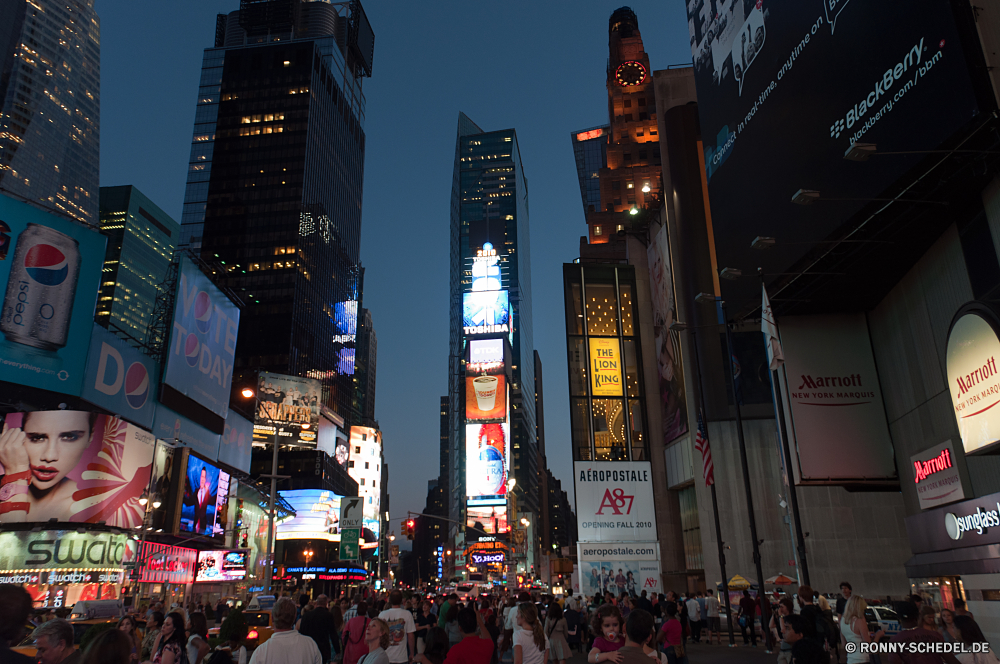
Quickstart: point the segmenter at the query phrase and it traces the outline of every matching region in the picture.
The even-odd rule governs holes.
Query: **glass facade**
[[[311,39],[292,39],[205,50],[182,221],[181,246],[197,253],[222,273],[219,283],[244,300],[233,382],[251,380],[258,370],[314,377],[324,383],[324,403],[344,417],[348,426],[361,422],[363,404],[355,384],[358,314],[361,308],[363,270],[359,261],[364,149],[363,108],[360,82],[349,70],[334,36]]]
[[[91,0],[33,0],[29,2],[8,1],[0,6],[0,190],[14,194],[89,224],[96,225],[98,219],[100,96],[100,23]]]
[[[132,185],[100,188],[99,224],[101,232],[108,237],[105,259],[95,318],[99,324],[124,332],[140,343],[146,343],[156,298],[167,274],[180,233],[181,226]]]
[[[595,265],[565,264],[564,268],[571,430],[574,461],[632,461],[649,460],[641,352],[637,327],[633,322],[637,316],[633,294],[635,290],[635,269],[628,265]]]
[[[690,571],[704,569],[704,564],[702,542],[695,487],[691,485],[678,491],[686,569]]]
[[[572,132],[571,137],[583,204],[584,212],[601,211],[600,170],[607,166],[607,147],[610,125],[601,126]]]
[[[472,290],[472,259],[487,241],[497,250],[502,278],[502,288],[508,289],[513,323],[511,405],[512,474],[524,491],[521,509],[537,512],[539,505],[534,386],[534,352],[532,332],[530,261],[527,182],[524,175],[515,129],[485,132],[461,112],[459,117],[451,205],[449,392],[450,433],[449,438],[451,463],[449,468],[450,514],[461,515],[465,499],[464,436],[464,377],[463,294]]]

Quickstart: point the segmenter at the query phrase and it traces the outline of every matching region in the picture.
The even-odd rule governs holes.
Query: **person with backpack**
[[[835,653],[840,636],[834,624],[813,601],[814,596],[812,587],[803,585],[799,587],[798,596],[800,608],[800,614],[804,621],[805,636],[823,644],[828,653],[831,648]]]
[[[368,655],[368,646],[365,640],[365,634],[370,620],[367,615],[368,609],[367,603],[360,599],[356,607],[356,615],[345,622],[345,626],[342,639],[344,651],[343,664],[357,664],[363,656]]]

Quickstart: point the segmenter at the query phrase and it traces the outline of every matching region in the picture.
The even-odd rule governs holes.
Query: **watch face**
[[[633,86],[642,83],[646,77],[646,69],[642,64],[636,61],[628,61],[621,64],[617,69],[615,75],[617,82],[623,86]]]

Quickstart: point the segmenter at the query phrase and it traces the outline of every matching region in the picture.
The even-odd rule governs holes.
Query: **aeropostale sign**
[[[956,419],[965,452],[970,453],[983,451],[1000,441],[1000,382],[997,361],[1000,356],[1000,340],[989,313],[984,311],[969,310],[956,316],[949,334],[946,360],[949,389]]]
[[[929,509],[960,500],[965,498],[960,476],[955,463],[954,451],[950,440],[910,457],[913,479],[921,509]]]

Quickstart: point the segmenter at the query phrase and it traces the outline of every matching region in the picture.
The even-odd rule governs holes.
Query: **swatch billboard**
[[[228,411],[240,313],[238,307],[220,290],[209,279],[192,260],[184,255],[180,262],[173,320],[163,382],[224,419]]]
[[[971,12],[970,6],[939,0],[883,0],[879,2],[802,0],[690,0],[686,4],[718,266],[742,269],[745,274],[759,266],[767,273],[784,272],[810,249],[809,243],[823,240],[921,160],[964,127],[980,113],[953,10]],[[861,162],[843,158],[854,143],[874,143],[879,151],[898,153]],[[800,189],[813,190],[838,201],[808,206],[791,204],[792,196]],[[776,237],[782,250],[751,256],[746,255],[756,236]],[[725,285],[727,290],[759,301],[759,285],[749,279]]]
[[[83,398],[94,404],[148,428],[152,428],[156,406],[155,389],[159,374],[159,365],[154,360],[104,328],[95,324],[91,333],[90,347],[82,393]]]
[[[82,387],[94,313],[105,254],[106,238],[99,233],[0,194],[0,292],[3,296],[0,312],[0,374],[1,380],[79,396]]]
[[[103,523],[120,528],[132,528],[142,524],[145,510],[138,500],[149,487],[152,470],[154,439],[150,433],[113,416],[83,411],[58,410],[7,414],[0,440],[0,472],[5,482],[0,497],[0,523],[56,521],[60,522]]]

